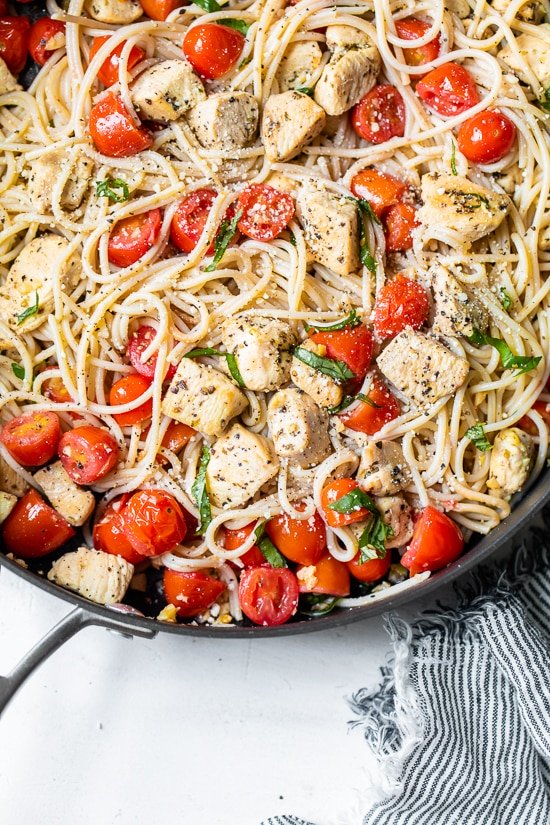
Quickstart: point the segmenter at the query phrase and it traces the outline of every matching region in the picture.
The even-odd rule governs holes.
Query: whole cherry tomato
[[[141,5],[145,15],[152,19],[162,21],[166,20],[169,14],[176,9],[188,4],[186,0],[140,0]]]
[[[127,267],[137,262],[157,242],[160,232],[162,221],[162,214],[160,209],[156,208],[147,212],[125,218],[116,223],[110,234],[108,244],[108,257],[110,262],[120,267]]]
[[[374,144],[381,144],[394,137],[404,136],[406,119],[406,113],[404,101],[399,91],[392,85],[384,84],[376,86],[363,97],[351,110],[351,123],[356,133],[362,138]]]
[[[138,374],[130,374],[124,376],[113,384],[110,391],[109,402],[112,406],[117,406],[129,403],[140,397],[150,386],[150,382],[145,378]],[[151,417],[153,404],[152,399],[149,399],[133,409],[129,411],[120,413],[113,413],[113,416],[120,426],[131,426],[142,422]]]
[[[119,67],[121,55],[125,45],[124,41],[113,49],[98,71],[98,76],[102,83],[108,87],[118,82],[119,76]],[[145,51],[138,46],[133,46],[130,51],[127,61],[127,68],[129,71],[145,58]],[[90,62],[99,50],[110,38],[108,35],[94,38],[90,51]]]
[[[245,39],[241,33],[231,28],[215,23],[196,24],[187,30],[183,42],[183,51],[185,56],[200,76],[212,80],[219,79],[228,73],[237,63],[244,47]]]
[[[163,490],[146,489],[138,491],[131,496],[122,512],[125,536],[134,550],[144,556],[155,556],[170,551],[184,539],[187,531],[187,527],[183,511],[180,505],[174,497]]]
[[[181,572],[165,568],[163,574],[164,590],[167,603],[174,605],[177,609],[178,616],[188,618],[197,616],[212,606],[212,605],[226,589],[224,583],[218,579],[202,571],[192,572]]]
[[[125,494],[110,502],[101,517],[95,524],[93,530],[93,541],[95,549],[115,555],[121,556],[132,564],[136,565],[144,561],[147,557],[135,551],[125,535],[124,512],[127,503],[130,498],[130,494]]]
[[[459,130],[457,138],[458,147],[464,156],[473,163],[480,164],[493,163],[500,160],[509,153],[516,139],[516,128],[513,122],[505,115],[497,111],[483,111],[463,123]]]
[[[2,526],[2,537],[5,550],[21,558],[26,559],[38,558],[46,555],[60,547],[75,535],[75,531],[57,511],[46,503],[37,492],[33,489],[20,498]]]
[[[380,289],[374,308],[374,328],[379,339],[385,339],[393,337],[406,328],[418,329],[424,324],[428,317],[430,308],[429,298],[425,288],[419,283],[402,275],[397,275]]]
[[[367,200],[377,217],[382,218],[389,208],[399,203],[407,188],[403,182],[392,176],[372,169],[363,169],[353,177],[351,183],[351,191],[356,197]]]
[[[311,340],[326,347],[326,357],[345,362],[358,379],[363,379],[367,371],[371,361],[373,350],[373,339],[370,331],[364,324],[353,327],[347,327],[343,330],[318,332],[311,335]]]
[[[2,58],[10,71],[14,74],[18,74],[24,68],[27,58],[27,50],[28,38],[30,27],[30,22],[28,18],[24,16],[14,17],[5,16],[0,19],[0,58]]]
[[[238,227],[241,232],[248,237],[260,241],[270,241],[277,237],[285,228],[293,217],[295,209],[292,197],[288,194],[265,184],[252,184],[242,191],[237,201],[236,210],[241,211],[242,215],[238,222]]]
[[[388,252],[406,251],[411,248],[413,244],[412,231],[418,224],[416,218],[416,211],[412,205],[402,202],[390,207],[385,216],[386,240],[386,248]]]
[[[457,559],[463,551],[464,541],[461,530],[455,522],[443,513],[432,506],[428,506],[422,512],[415,525],[413,537],[409,546],[401,560],[401,564],[409,570],[412,576],[427,570],[432,572],[446,566]]]
[[[226,550],[235,550],[243,544],[255,527],[255,522],[253,522],[242,528],[231,530],[223,526],[221,532],[220,543]],[[255,544],[239,558],[245,568],[263,565],[266,563],[265,557],[258,546]]]
[[[440,46],[440,38],[437,34],[436,37],[424,45],[415,47],[403,47],[403,53],[405,60],[408,65],[415,66],[423,65],[433,61],[439,56]],[[397,34],[401,40],[417,40],[424,36],[431,26],[425,21],[414,17],[409,17],[395,21],[395,25]]]
[[[464,67],[456,63],[451,62],[442,65],[428,73],[416,86],[416,92],[429,108],[441,116],[452,116],[462,113],[479,102],[479,94],[473,77]]]
[[[280,514],[267,521],[265,527],[265,532],[281,553],[290,561],[305,565],[315,564],[321,557],[326,550],[326,532],[325,525],[316,511],[313,516],[308,519],[301,520],[292,518],[285,513]],[[295,505],[295,509],[302,512],[306,505],[300,502]]]
[[[17,417],[6,423],[0,432],[0,440],[14,459],[23,466],[29,467],[42,465],[49,461],[56,453],[61,433],[60,420],[56,413],[45,411],[38,411]]]
[[[329,506],[334,504],[350,494],[360,490],[358,483],[354,479],[347,477],[332,480],[326,484],[321,493],[321,505],[324,517],[329,526],[334,527],[339,527],[365,520],[370,517],[370,511],[365,507],[358,505],[352,507],[348,512],[340,513],[333,509]]]
[[[369,403],[361,401],[350,411],[346,411],[339,416],[347,428],[372,435],[377,432],[387,423],[400,415],[400,409],[396,398],[379,379],[375,377],[368,394]]]
[[[108,157],[125,157],[134,155],[150,147],[153,141],[150,132],[142,126],[137,126],[126,109],[120,97],[112,93],[108,93],[92,107],[89,118],[89,126],[90,134],[97,150]]]
[[[350,592],[350,573],[347,565],[327,554],[316,562],[312,570],[308,570],[307,577],[298,576],[300,592],[332,595],[342,597],[348,596]],[[301,567],[297,569],[297,576],[303,568]]]
[[[157,359],[157,353],[153,353],[146,362],[142,362],[142,355],[152,342],[157,334],[155,329],[148,325],[142,325],[130,338],[128,343],[127,354],[131,364],[138,373],[148,379],[153,379],[155,374]],[[177,368],[174,364],[169,364],[164,380],[169,382],[175,374]]]
[[[116,440],[106,429],[89,425],[84,425],[64,433],[59,443],[58,450],[58,455],[65,470],[72,480],[81,485],[92,484],[104,477],[116,466],[119,455],[119,449]]]
[[[283,624],[291,618],[297,610],[299,595],[298,583],[295,574],[286,568],[276,568],[260,566],[248,568],[242,573],[239,586],[239,600],[243,613],[256,624],[264,626],[273,626]]]
[[[31,27],[28,36],[28,49],[32,58],[38,65],[43,66],[54,51],[64,45],[65,24],[61,21],[57,20],[53,20],[49,17],[42,17],[35,21]],[[63,38],[59,37],[63,34]]]
[[[387,552],[383,558],[370,559],[364,562],[360,561],[360,552],[347,564],[349,570],[354,577],[360,581],[366,583],[373,583],[382,579],[388,572],[391,565],[391,552]]]

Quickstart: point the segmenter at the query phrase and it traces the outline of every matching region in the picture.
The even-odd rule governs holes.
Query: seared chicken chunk
[[[10,493],[0,491],[0,524],[2,524],[10,514],[18,500],[16,496]]]
[[[289,388],[280,390],[273,395],[268,405],[267,418],[270,436],[274,444],[275,450],[279,456],[288,458],[305,468],[318,464],[331,453],[331,444],[328,432],[329,418],[326,412],[314,403],[311,397],[299,389]]]
[[[294,91],[288,91],[281,94],[269,96],[264,108],[261,129],[261,137],[268,160],[275,162],[283,162],[293,157],[301,151],[303,147],[321,132],[324,126],[326,118],[324,110],[307,95]]]
[[[153,120],[168,122],[176,120],[190,109],[206,99],[206,93],[202,83],[187,60],[164,60],[144,71],[131,86],[131,96],[133,104],[143,117]]]
[[[526,2],[520,7],[515,16],[524,22],[539,23],[544,19],[545,13],[544,3],[539,0],[532,0]],[[505,14],[511,5],[510,0],[490,0],[490,4],[494,10],[501,14]]]
[[[16,78],[12,75],[5,62],[1,57],[0,60],[0,95],[2,95],[22,88],[18,83]]]
[[[361,461],[357,473],[357,480],[361,488],[368,493],[380,496],[386,496],[394,494],[407,487],[411,482],[411,476],[410,469],[405,459],[402,448],[398,442],[386,440],[380,441],[371,441],[364,447],[361,457]]]
[[[0,453],[0,491],[19,497],[23,496],[30,486],[5,460]]]
[[[256,99],[248,93],[238,91],[212,94],[187,112],[187,120],[197,139],[202,146],[208,149],[216,149],[227,152],[243,148],[254,138],[258,125],[259,108]]]
[[[291,367],[291,378],[296,386],[311,397],[315,403],[321,407],[329,408],[338,406],[343,398],[343,388],[332,378],[324,374],[300,360],[294,354]],[[307,339],[299,346],[322,357],[326,357],[326,347],[321,344],[317,344]]]
[[[271,443],[267,438],[252,432],[236,422],[222,437],[217,440],[211,450],[211,454],[206,473],[206,480],[211,502],[217,507],[230,508],[242,506],[259,491],[261,487],[276,475],[279,469],[279,461]]]
[[[82,526],[91,515],[95,507],[95,497],[89,490],[85,490],[74,482],[66,472],[60,460],[34,473],[34,478],[41,487],[53,507],[73,526]]]
[[[365,35],[353,27],[343,26],[329,26],[326,31],[328,48],[333,52],[315,87],[314,100],[330,115],[340,115],[352,107],[374,86],[380,67],[380,57],[375,44]]]
[[[32,174],[29,180],[30,197],[34,208],[42,212],[51,211],[52,201],[52,192],[61,172],[67,172],[68,164],[71,164],[71,171],[60,197],[60,205],[68,210],[74,210],[80,205],[86,193],[94,167],[93,161],[81,152],[77,153],[76,158],[73,162],[70,156],[64,149],[57,149],[43,155],[32,163]]]
[[[134,22],[143,15],[143,10],[138,0],[85,0],[84,5],[85,11],[94,19],[106,23],[118,25],[124,25]]]
[[[228,351],[236,357],[238,367],[246,387],[251,390],[265,392],[275,390],[289,380],[291,357],[290,349],[296,342],[296,336],[288,323],[278,319],[247,314],[239,317],[229,319],[224,325],[222,331],[222,341]]]
[[[524,431],[516,427],[502,429],[495,437],[490,457],[490,468],[487,486],[494,494],[505,498],[509,498],[523,487],[529,475],[534,451],[534,444],[532,438]]]
[[[345,197],[336,195],[321,186],[317,186],[313,183],[303,186],[296,200],[297,214],[303,227],[306,240],[315,261],[326,266],[339,275],[345,276],[360,268],[359,247],[359,217],[356,205]]]
[[[451,394],[463,384],[468,374],[469,365],[467,360],[454,354],[444,346],[426,335],[410,330],[404,330],[391,341],[378,357],[377,364],[383,375],[401,392],[412,401],[419,405],[431,404],[444,396]]]
[[[166,415],[188,425],[207,435],[217,436],[222,434],[231,419],[240,414],[248,404],[247,398],[233,382],[219,371],[208,365],[200,364],[189,358],[182,358],[176,373],[169,386],[162,403],[162,412]]]
[[[322,58],[322,53],[317,41],[298,41],[290,44],[285,53],[276,74],[276,79],[279,85],[280,92],[302,88],[310,88],[313,75],[320,65]]]
[[[460,19],[464,19],[468,17],[471,11],[470,6],[467,0],[445,0],[444,6],[446,10],[457,15]]]
[[[461,335],[468,337],[472,335],[475,329],[482,331],[487,329],[489,321],[488,313],[484,307],[471,291],[467,290],[444,266],[436,265],[431,272],[433,293],[435,305],[435,313],[432,325],[433,333],[454,337]]]
[[[536,34],[524,33],[516,38],[516,44],[523,61],[518,60],[511,47],[507,46],[498,52],[498,57],[507,64],[523,83],[529,84],[529,79],[524,70],[522,62],[525,61],[545,91],[550,85],[550,23],[544,23],[537,26]]]
[[[66,553],[54,562],[48,574],[49,580],[78,593],[84,597],[99,604],[112,604],[121,602],[125,595],[134,572],[134,567],[122,557],[86,547],[80,547],[77,551]]]

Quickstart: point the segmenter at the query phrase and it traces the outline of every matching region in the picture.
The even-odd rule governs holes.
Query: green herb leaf
[[[238,67],[239,71],[240,70],[250,63],[252,62],[252,56],[248,56],[241,61]]]
[[[211,454],[209,445],[203,444],[197,475],[191,489],[192,496],[199,510],[199,526],[196,533],[203,535],[212,520],[211,506],[206,484],[206,473]]]
[[[545,111],[550,112],[550,87],[544,91],[542,96],[538,102],[540,107]]]
[[[386,543],[387,538],[393,536],[394,532],[392,528],[384,522],[379,512],[375,512],[360,537],[358,544],[360,555],[359,563],[361,564],[373,559],[385,557],[387,552]]]
[[[13,372],[15,376],[21,380],[25,380],[25,370],[21,365],[14,362],[12,362],[11,367]]]
[[[17,325],[21,324],[28,318],[38,314],[39,310],[39,295],[37,290],[35,296],[35,303],[26,308],[22,313],[17,316]]]
[[[218,24],[224,26],[229,27],[238,31],[244,36],[246,36],[251,24],[247,23],[244,19],[240,18],[226,18],[217,21]]]
[[[305,615],[312,618],[327,615],[341,602],[341,597],[328,596],[324,594],[304,594],[300,600],[300,612]]]
[[[213,260],[206,269],[207,272],[214,271],[226,252],[227,248],[237,232],[237,224],[242,215],[242,210],[238,210],[229,223],[225,218],[221,223],[215,238],[215,252]]]
[[[370,397],[362,393],[359,393],[354,396],[346,395],[342,401],[338,406],[327,408],[327,412],[330,414],[336,414],[341,412],[348,408],[353,403],[357,400],[361,401],[376,409],[380,409],[381,405],[376,404]]]
[[[505,288],[501,287],[499,290],[500,294],[500,301],[503,308],[507,313],[509,311],[513,303],[513,301],[511,297]]]
[[[217,0],[193,0],[193,4],[198,6],[206,11],[210,13],[220,11],[223,7],[215,1]]]
[[[354,328],[362,323],[355,308],[352,308],[346,317],[331,324],[322,324],[318,325],[314,323],[305,325],[307,331],[314,329],[321,332],[334,331],[342,330],[348,328]]]
[[[296,238],[294,232],[291,230],[289,230],[289,240],[292,246],[296,247]]]
[[[316,370],[330,377],[339,384],[356,377],[345,362],[320,356],[302,347],[299,346],[294,349],[293,355],[299,360]]]
[[[328,505],[330,509],[341,514],[348,514],[353,513],[361,509],[367,509],[373,515],[379,515],[373,498],[358,487],[357,487],[334,502]]]
[[[490,207],[490,203],[487,197],[478,193],[464,192],[455,192],[454,196],[463,210],[467,212],[472,212],[480,209],[483,204],[488,208]]]
[[[120,203],[127,201],[129,198],[129,188],[126,182],[119,178],[108,178],[101,181],[96,181],[96,197],[107,197],[111,202]]]
[[[284,558],[279,552],[275,546],[265,534],[265,521],[255,529],[256,543],[268,563],[275,568],[284,568],[288,566]]]
[[[451,170],[453,175],[456,176],[458,175],[456,164],[456,147],[454,141],[452,143],[451,161],[450,166],[451,164]]]
[[[476,423],[467,430],[465,434],[480,452],[485,452],[490,451],[492,447],[485,434],[484,425],[481,423]]]
[[[495,348],[499,352],[501,363],[504,368],[514,368],[518,370],[518,375],[528,372],[536,368],[542,357],[532,357],[515,355],[504,340],[492,337],[474,328],[473,334],[468,338],[471,342],[479,346],[484,345],[489,345]]]
[[[185,354],[185,358],[194,358],[208,356],[215,356],[227,358],[226,359],[229,371],[233,378],[240,387],[245,387],[245,383],[243,379],[237,364],[236,358],[233,354],[220,351],[214,348],[196,348]]]
[[[314,91],[315,90],[311,87],[300,87],[295,89],[295,91],[301,94],[304,94],[311,97],[313,95]]]
[[[368,200],[361,198],[351,198],[356,201],[358,207],[363,214],[372,220],[375,224],[382,225],[380,220],[372,208]]]

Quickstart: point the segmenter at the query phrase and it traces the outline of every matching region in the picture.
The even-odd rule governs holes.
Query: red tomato
[[[60,547],[75,535],[75,531],[66,520],[62,517],[40,497],[38,493],[33,489],[20,498],[2,526],[2,535],[5,550],[14,554],[18,557],[25,559],[37,558],[46,555]]]
[[[236,207],[236,211],[242,211],[242,215],[238,223],[239,230],[248,237],[260,241],[270,241],[277,237],[289,223],[293,216],[295,211],[293,199],[290,195],[265,184],[253,184],[244,189],[239,196]]]
[[[412,231],[417,225],[415,209],[410,204],[404,203],[399,203],[388,210],[385,218],[386,232],[386,248],[387,252],[405,251],[411,248],[413,244]]]
[[[266,626],[271,626],[283,624],[296,612],[298,603],[299,593],[298,583],[295,575],[287,568],[262,567],[251,567],[242,573],[239,586],[239,600],[241,608],[247,617],[256,624]]]
[[[219,597],[226,588],[223,582],[204,572],[181,572],[165,568],[163,576],[166,601],[176,607],[178,616],[189,618],[197,616],[209,608]]]
[[[537,400],[533,405],[532,409],[539,413],[550,430],[550,404],[543,401]],[[517,426],[532,435],[538,435],[538,429],[532,420],[525,414],[519,421]]]
[[[367,583],[373,583],[383,578],[387,573],[391,565],[391,552],[387,551],[384,558],[371,559],[362,563],[360,561],[360,552],[347,564],[349,570],[354,577],[360,581]]]
[[[354,373],[358,379],[363,379],[367,371],[371,361],[373,350],[373,341],[372,334],[364,324],[352,328],[350,327],[336,331],[318,332],[311,335],[311,340],[326,347],[326,354],[328,358],[345,362]]]
[[[142,376],[138,374],[132,374],[124,376],[113,384],[110,391],[109,402],[112,406],[126,404],[138,398],[150,387],[150,382]],[[121,426],[129,426],[143,422],[152,415],[153,401],[149,399],[130,411],[112,415]]]
[[[351,412],[345,412],[340,416],[346,427],[356,431],[363,432],[369,435],[374,435],[387,423],[400,415],[400,409],[397,400],[387,388],[379,379],[374,378],[368,397],[375,406],[361,401]]]
[[[241,546],[255,527],[255,521],[244,527],[239,529],[231,530],[224,526],[221,531],[220,542],[223,547],[228,550],[234,550]],[[245,568],[259,566],[265,564],[266,560],[258,546],[255,544],[238,559],[244,564]]]
[[[127,267],[137,262],[155,244],[159,237],[162,221],[162,214],[160,209],[156,208],[147,212],[125,218],[116,223],[110,234],[108,244],[108,257],[110,262],[120,267]]]
[[[351,183],[351,191],[357,197],[368,201],[376,215],[381,218],[388,209],[398,203],[405,192],[407,188],[406,184],[391,175],[380,173],[373,169],[364,169],[353,177]]]
[[[500,160],[508,154],[514,144],[516,136],[516,128],[513,122],[505,115],[497,111],[483,111],[463,123],[459,130],[457,138],[458,147],[465,157],[473,163],[480,164],[492,163]]]
[[[352,512],[346,513],[340,513],[330,508],[330,505],[335,503],[348,494],[353,491],[359,489],[358,483],[352,478],[345,477],[330,481],[323,489],[321,493],[321,505],[325,519],[329,526],[334,527],[338,527],[347,525],[364,520],[369,518],[370,514],[368,509],[363,507],[357,507]]]
[[[72,401],[72,399],[60,376],[55,376],[50,378],[45,379],[42,385],[42,394],[47,398],[57,403],[67,403]]]
[[[0,0],[0,17],[6,15],[8,11],[8,5],[7,0]]]
[[[26,16],[15,17],[5,16],[0,21],[0,56],[4,61],[9,69],[13,74],[17,74],[24,68],[27,58],[27,47],[30,24],[29,20]]]
[[[161,442],[163,446],[175,453],[179,453],[196,433],[196,430],[183,423],[172,421],[168,427]]]
[[[479,102],[479,94],[473,77],[462,65],[451,62],[440,66],[428,73],[416,86],[416,92],[429,108],[441,116],[452,116],[462,113]]]
[[[211,189],[197,189],[181,201],[173,216],[170,231],[171,242],[183,252],[190,253],[195,248],[205,227],[209,214],[216,197],[216,192]],[[206,254],[212,254],[214,250],[213,244],[211,244]]]
[[[122,511],[125,536],[134,550],[144,556],[157,556],[171,550],[185,538],[187,527],[182,508],[174,497],[162,490],[147,489],[138,491],[131,496],[127,504]]]
[[[120,97],[108,92],[104,97],[92,107],[89,119],[89,126],[90,134],[97,150],[108,157],[125,157],[134,155],[150,147],[153,141],[151,134],[142,126],[136,126],[126,109]]]
[[[154,20],[164,21],[172,11],[187,4],[187,0],[140,0],[141,5],[145,15]]]
[[[149,379],[154,379],[157,360],[157,353],[153,354],[146,362],[142,362],[142,355],[152,342],[156,335],[156,330],[152,327],[148,325],[142,325],[130,338],[128,343],[127,354],[131,364],[139,374]],[[164,380],[169,382],[173,377],[177,369],[175,365],[169,364]]]
[[[57,20],[53,20],[49,17],[43,17],[35,21],[30,30],[28,36],[28,49],[32,58],[38,65],[43,66],[56,48],[60,48],[60,46],[50,42],[54,37],[57,41],[57,36],[65,32],[65,24]]]
[[[409,570],[412,576],[427,570],[434,571],[446,566],[457,559],[463,551],[464,542],[461,530],[455,522],[443,513],[432,506],[428,506],[422,512],[415,525],[412,541],[401,559],[401,564]]]
[[[325,526],[317,511],[311,518],[302,520],[292,518],[285,513],[277,515],[268,521],[265,526],[265,532],[281,553],[289,560],[304,565],[316,564],[326,550],[326,531]],[[294,506],[299,511],[303,511],[306,507],[302,502]]]
[[[310,584],[303,580],[300,580],[300,592],[324,594],[342,597],[348,596],[350,592],[350,574],[346,564],[335,559],[331,555],[327,554],[316,563],[314,571],[310,571],[315,579],[315,584]],[[298,568],[297,573],[302,569]]]
[[[417,329],[422,326],[428,317],[430,306],[427,293],[422,284],[398,274],[394,279],[386,283],[379,292],[374,309],[374,327],[378,338],[382,340],[396,335],[407,327]]]
[[[55,412],[40,411],[22,415],[11,420],[0,430],[0,440],[14,459],[20,464],[27,467],[38,466],[45,464],[55,455],[61,434],[60,420]]]
[[[108,87],[119,81],[119,68],[120,58],[126,42],[123,42],[116,46],[101,66],[98,72],[98,76],[102,83]],[[129,71],[144,58],[145,54],[144,50],[137,46],[133,46],[130,51],[127,61],[127,67]],[[109,36],[95,37],[90,50],[90,61],[104,44],[109,40]]]
[[[129,493],[124,495],[110,502],[101,517],[95,524],[93,530],[93,541],[95,549],[115,555],[121,556],[132,564],[137,565],[147,557],[135,551],[125,535],[124,510],[129,499]]]
[[[105,429],[89,425],[84,425],[64,433],[59,443],[58,454],[65,471],[75,483],[82,485],[92,484],[107,475],[117,464],[119,453],[118,445],[114,437]]]
[[[440,44],[440,38],[438,34],[435,38],[423,46],[407,48],[403,48],[403,55],[407,64],[413,66],[423,65],[434,60],[439,56]],[[395,21],[396,32],[400,39],[405,40],[416,40],[422,37],[430,29],[430,25],[424,21],[414,17],[410,17]]]
[[[374,144],[381,144],[393,137],[402,137],[405,131],[406,113],[404,101],[399,91],[392,85],[384,84],[376,86],[361,99],[351,110],[351,122],[356,133],[362,138]]]
[[[193,26],[188,29],[183,41],[183,51],[186,58],[201,76],[211,80],[220,78],[232,70],[238,61],[244,46],[245,40],[244,36],[234,29],[215,23],[207,23]]]

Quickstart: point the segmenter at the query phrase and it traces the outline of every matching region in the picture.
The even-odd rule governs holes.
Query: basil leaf
[[[492,337],[484,333],[477,329],[474,329],[473,334],[468,338],[471,342],[477,345],[489,345],[496,349],[499,353],[502,365],[505,369],[510,368],[518,369],[517,376],[535,369],[538,364],[541,360],[541,357],[518,356],[514,354],[504,340]]]
[[[220,351],[214,348],[196,348],[185,354],[184,357],[189,358],[194,358],[208,356],[217,356],[226,358],[229,371],[233,378],[240,387],[245,387],[245,383],[243,379],[237,364],[236,358],[233,354]]]
[[[220,11],[223,7],[215,1],[217,0],[193,0],[193,4],[198,6],[206,11],[210,13]]]
[[[367,509],[371,514],[375,516],[379,514],[373,499],[366,493],[358,487],[357,487],[334,502],[328,505],[330,509],[341,514],[349,514],[357,511],[361,509]]]
[[[296,247],[296,238],[294,232],[291,230],[289,230],[289,240],[292,246]]]
[[[500,298],[500,302],[504,310],[507,312],[509,311],[513,303],[512,298],[504,287],[500,287],[499,291],[501,296]]]
[[[241,61],[238,67],[239,71],[240,70],[250,63],[252,62],[252,57],[248,56]]]
[[[221,20],[217,20],[218,24],[227,27],[229,27],[238,31],[244,36],[246,36],[251,24],[247,23],[244,19],[240,18],[228,18]]]
[[[107,178],[101,181],[96,181],[96,197],[106,197],[111,201],[117,203],[121,203],[129,199],[129,188],[126,182],[119,178]]]
[[[38,314],[39,310],[39,298],[38,291],[36,291],[35,296],[35,303],[26,308],[22,313],[17,316],[17,325],[21,324],[28,318]]]
[[[544,91],[542,96],[538,102],[540,107],[545,111],[550,112],[550,87]]]
[[[372,399],[362,393],[359,393],[355,396],[346,395],[342,401],[338,406],[327,408],[327,412],[330,414],[336,414],[343,411],[348,408],[351,404],[357,400],[361,401],[376,409],[380,409],[381,405],[376,404]]]
[[[199,526],[196,533],[203,535],[212,520],[211,506],[206,484],[206,473],[211,454],[209,446],[204,444],[202,449],[198,472],[191,488],[191,492],[194,500],[199,510]]]
[[[226,252],[227,248],[237,232],[237,224],[242,215],[242,210],[238,210],[229,223],[225,218],[221,223],[215,238],[215,252],[213,260],[206,268],[206,272],[214,271]]]
[[[14,362],[12,362],[11,367],[13,372],[15,376],[21,380],[25,380],[25,370],[21,365]]]
[[[279,552],[275,546],[265,534],[265,521],[255,529],[256,543],[268,563],[274,568],[285,568],[288,566],[284,558]]]
[[[466,435],[479,451],[484,452],[490,451],[493,447],[486,437],[484,427],[482,423],[477,423],[466,431],[465,435]]]
[[[364,394],[360,393],[358,393],[357,398],[360,398],[359,399],[373,408],[378,409],[382,409],[383,404],[382,406],[373,401],[369,396],[365,396]]]
[[[386,543],[387,538],[394,535],[393,529],[384,522],[378,510],[369,521],[359,539],[358,545],[360,554],[359,564],[361,564],[373,559],[380,558],[385,558],[387,552]]]
[[[352,308],[348,315],[344,318],[331,324],[316,325],[315,323],[305,325],[307,331],[314,329],[321,332],[342,330],[348,328],[354,328],[362,323],[358,316],[356,309]]]
[[[299,346],[294,349],[293,355],[299,360],[316,370],[330,377],[339,384],[356,377],[345,362],[320,356],[302,347]]]
[[[340,603],[341,597],[328,596],[323,594],[304,594],[300,600],[300,612],[305,615],[312,618],[327,615]]]
[[[311,87],[300,87],[293,90],[301,94],[304,94],[311,97],[313,95],[314,89]]]
[[[362,213],[372,220],[375,224],[382,225],[380,220],[372,208],[368,200],[360,198],[351,198],[356,202],[359,209]]]
[[[364,266],[368,269],[371,274],[375,275],[377,266],[376,262],[371,253],[368,245],[366,233],[362,217],[360,215],[360,259]]]
[[[451,171],[454,176],[458,175],[456,164],[456,147],[454,141],[452,143],[451,161],[450,166],[451,164]]]

